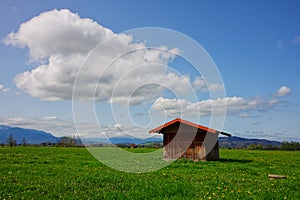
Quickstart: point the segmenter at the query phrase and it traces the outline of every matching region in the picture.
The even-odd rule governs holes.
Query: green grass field
[[[179,160],[165,168],[154,172],[138,174],[120,172],[105,166],[92,157],[86,149],[82,148],[29,147],[18,147],[12,148],[0,147],[0,164],[0,199],[127,199],[300,199],[300,151],[258,151],[236,150],[220,150],[221,161],[195,163],[187,160]],[[278,174],[287,175],[287,179],[268,180],[268,174]]]

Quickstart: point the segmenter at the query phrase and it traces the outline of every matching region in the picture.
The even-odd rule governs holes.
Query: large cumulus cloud
[[[15,77],[16,86],[32,96],[45,100],[53,101],[60,100],[72,99],[74,82],[76,83],[76,90],[75,99],[91,100],[95,99],[113,102],[136,104],[141,103],[167,88],[169,88],[175,92],[185,93],[191,85],[203,91],[204,84],[199,85],[200,76],[191,81],[190,76],[180,74],[171,70],[167,66],[175,58],[179,51],[175,48],[171,49],[165,46],[160,46],[156,48],[148,48],[144,42],[135,42],[132,36],[127,34],[118,34],[90,19],[82,18],[78,15],[66,9],[44,12],[28,21],[21,24],[17,32],[13,32],[7,35],[4,41],[6,44],[29,49],[30,61],[38,64],[36,68],[19,74]],[[92,55],[88,53],[93,49]],[[77,72],[80,73],[76,80]],[[94,48],[100,44],[100,48]]]
[[[95,45],[109,37],[110,37],[114,34],[111,30],[106,28],[87,18],[82,18],[77,14],[75,14],[66,9],[55,10],[44,12],[28,21],[21,24],[18,31],[10,33],[5,40],[6,44],[9,44],[23,48],[28,47],[32,59],[35,60],[44,59],[53,55],[61,54],[66,55],[81,53],[85,53],[91,50]]]

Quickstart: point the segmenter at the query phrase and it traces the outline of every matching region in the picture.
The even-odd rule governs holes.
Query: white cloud
[[[46,120],[56,120],[58,118],[55,116],[47,116],[42,119]]]
[[[47,117],[33,118],[14,117],[10,118],[0,118],[0,124],[6,125],[8,126],[25,128],[32,129],[40,130],[48,132],[58,137],[67,136],[73,136],[77,134],[77,130],[73,121],[64,120],[59,118],[55,116],[45,116]],[[79,135],[85,137],[99,137],[100,129],[98,125],[99,124],[85,123],[78,123],[77,122],[76,127],[81,131]]]
[[[298,36],[294,36],[293,41],[294,44],[299,44],[300,42],[300,35],[296,35]]]
[[[74,124],[70,121],[62,120],[54,116],[49,116],[51,117],[33,118],[14,117],[12,118],[0,118],[0,124],[8,125],[9,126],[27,128],[31,129],[35,129],[44,131],[49,132],[55,135],[56,136],[69,136],[74,135],[76,134],[76,130]]]
[[[76,92],[73,96],[77,99],[86,100],[94,100],[94,94],[96,100],[114,102],[126,104],[138,104],[146,101],[153,96],[156,98],[158,93],[168,88],[174,92],[186,93],[187,88],[191,88],[193,84],[188,75],[181,75],[169,69],[166,65],[172,62],[179,50],[175,48],[171,49],[164,46],[156,47],[158,49],[148,48],[145,43],[135,43],[131,35],[121,34],[116,34],[111,30],[102,26],[91,19],[83,18],[65,9],[45,12],[21,24],[18,31],[8,34],[4,41],[8,45],[13,45],[22,48],[28,48],[31,60],[36,62],[40,65],[33,70],[18,74],[15,78],[16,86],[34,97],[49,101],[66,100],[72,99],[73,86],[77,73],[90,50],[100,43],[106,41],[99,47],[94,49],[93,53],[85,63],[76,80]],[[207,87],[214,90],[224,87],[217,84],[213,84]],[[119,58],[110,65],[109,65],[115,58]],[[197,86],[197,77],[194,82]]]
[[[239,114],[239,117],[243,118],[247,118],[250,117],[250,114],[248,113],[243,113]]]
[[[291,93],[291,89],[285,86],[283,86],[279,88],[273,95],[274,96],[279,97],[283,97],[289,95]]]
[[[159,97],[154,103],[152,107],[155,110],[161,111],[165,112],[168,116],[175,117],[182,115],[190,117],[198,116],[200,113],[200,116],[210,116],[213,110],[215,115],[219,115],[224,114],[224,109],[226,109],[227,114],[235,114],[240,112],[249,110],[254,109],[263,105],[265,103],[259,98],[249,99],[247,100],[241,97],[229,97],[214,99],[203,100],[198,102],[193,103],[183,99],[171,99]]]
[[[0,84],[0,93],[8,92],[10,89],[5,87],[4,85]]]
[[[237,136],[251,138],[255,138],[266,139],[276,141],[299,141],[299,136],[292,136],[287,134],[286,131],[284,131],[278,132],[280,131],[274,132],[267,132],[267,133],[263,131],[258,130],[256,131],[251,130],[247,131],[246,130],[247,135],[242,134],[238,134]]]
[[[103,135],[108,138],[115,137],[129,137],[146,138],[158,136],[156,134],[152,134],[150,135],[146,129],[142,127],[137,126],[133,126],[123,125],[118,123],[111,126],[106,126],[102,127],[102,131]],[[98,136],[99,138],[99,135]]]
[[[148,130],[142,127],[136,126],[131,126],[125,125],[118,123],[113,124],[115,125],[101,125],[101,127],[96,123],[76,123],[76,128],[73,121],[64,120],[59,118],[55,116],[45,116],[47,117],[33,118],[14,117],[10,118],[0,118],[0,125],[5,125],[9,126],[40,130],[48,132],[58,137],[79,135],[80,137],[87,138],[96,138],[132,136],[142,138],[146,138],[154,135],[149,135]]]
[[[223,84],[211,83],[208,87],[203,77],[196,77],[193,82],[193,86],[196,87],[194,88],[203,92],[214,91],[220,90],[224,88],[224,85]]]
[[[269,101],[268,104],[270,106],[274,106],[278,104],[279,103],[281,102],[277,99],[273,99]]]
[[[116,124],[115,123],[113,127],[117,129],[120,129],[124,126],[122,125],[123,124],[117,123]]]
[[[15,94],[16,96],[20,96],[22,93],[20,91],[16,91]]]
[[[66,9],[54,10],[48,12],[44,12],[39,15],[20,25],[18,32],[9,34],[4,41],[5,43],[17,46],[23,48],[28,47],[32,59],[35,60],[44,59],[54,54],[58,54],[67,55],[77,53],[86,53],[92,49],[95,45],[113,35],[114,33],[110,30],[103,27],[90,19],[84,18],[85,19],[80,18],[78,14],[75,14]]]

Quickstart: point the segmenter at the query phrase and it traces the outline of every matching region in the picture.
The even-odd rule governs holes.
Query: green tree
[[[247,149],[250,150],[260,150],[264,149],[263,145],[259,143],[260,144],[251,144],[247,146]]]
[[[255,150],[256,148],[256,144],[251,144],[247,146],[247,150]]]
[[[282,141],[281,149],[284,150],[300,150],[300,143],[298,142],[290,141],[292,142],[285,141],[283,143]]]
[[[64,136],[64,138],[63,136],[59,142],[58,141],[58,146],[71,147],[75,147],[77,146],[77,142],[75,137],[70,137]]]

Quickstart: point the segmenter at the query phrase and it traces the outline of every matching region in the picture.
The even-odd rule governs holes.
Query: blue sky
[[[63,44],[65,35],[76,38],[76,33],[62,23],[60,31],[55,32],[55,27],[60,27],[60,21],[56,24],[51,24],[52,17],[65,17],[69,20],[78,14],[76,19],[80,25],[77,30],[79,34],[86,29],[92,38],[81,42],[94,41],[96,46],[97,36],[92,35],[92,30],[105,31],[98,26],[106,27],[106,31],[117,34],[134,28],[151,27],[160,27],[174,30],[183,33],[202,45],[217,65],[223,80],[228,110],[223,130],[238,136],[264,138],[278,140],[300,140],[299,127],[300,112],[299,91],[300,50],[299,1],[192,1],[188,2],[172,1],[63,1],[56,2],[46,1],[40,3],[35,1],[3,1],[0,5],[0,37],[2,41],[0,45],[0,123],[5,124],[45,130],[57,135],[73,135],[75,131],[73,122],[72,103],[69,97],[70,88],[62,87],[67,76],[63,76],[65,71],[72,72],[72,66],[81,63],[81,57],[71,57],[74,63],[61,64],[53,67],[60,70],[57,74],[44,70],[38,79],[31,78],[32,71],[50,63],[49,58],[70,62],[67,57],[79,52],[77,45],[67,44],[59,49],[50,46]],[[130,131],[135,128],[138,132],[141,125],[155,126],[162,122],[176,117],[175,107],[169,105],[178,104],[192,108],[196,105],[201,105],[200,109],[205,108],[209,94],[202,89],[196,89],[197,101],[184,94],[175,100],[175,96],[165,91],[154,95],[146,89],[141,90],[152,97],[129,107],[136,122],[135,127],[122,117],[111,115],[109,98],[100,95],[96,105],[96,113],[104,132],[114,135],[121,135],[120,130]],[[80,131],[95,133],[99,130],[86,108],[91,106],[89,101],[75,102],[81,115]],[[166,64],[183,74],[191,76],[190,83],[196,87],[196,77],[201,83],[201,77],[186,64],[178,58]],[[148,111],[158,111],[160,106],[166,106],[168,117],[162,117],[156,114],[152,116],[153,123],[149,123]],[[44,26],[42,31],[34,21],[21,32],[20,26],[38,16]],[[209,125],[209,116],[203,113],[199,123]],[[177,93],[180,89],[166,78],[164,84],[171,84]],[[93,20],[95,25],[83,25],[86,18]],[[187,119],[195,122],[199,120],[195,115],[188,115]],[[173,76],[178,82],[185,81],[179,74]],[[27,37],[26,33],[36,32],[35,38]],[[173,74],[160,69],[158,75]],[[86,44],[81,52],[93,47]],[[16,77],[25,72],[29,74],[18,79]],[[66,9],[69,11],[62,14],[60,9]],[[118,101],[121,102],[124,96],[118,96]],[[15,33],[9,40],[7,35]],[[53,81],[53,87],[49,86],[49,81]],[[100,91],[110,91],[107,87]],[[188,108],[182,111],[191,113]],[[123,91],[131,87],[124,86]],[[165,64],[165,59],[158,61]],[[41,40],[39,33],[44,34]],[[63,49],[64,57],[60,57]],[[45,79],[46,83],[42,83],[41,79]],[[212,104],[218,103],[212,99]],[[172,58],[171,54],[165,57]],[[56,77],[62,74],[62,78]],[[53,12],[56,8],[58,13]],[[154,73],[150,70],[148,74]]]

